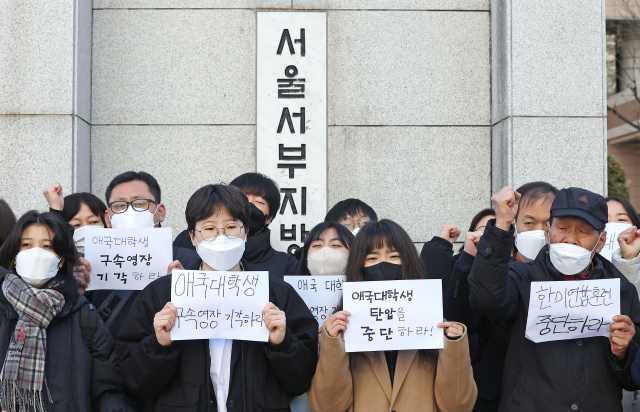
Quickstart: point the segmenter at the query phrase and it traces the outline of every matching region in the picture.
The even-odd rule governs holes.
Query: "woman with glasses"
[[[272,276],[269,281],[269,302],[263,310],[264,324],[269,330],[269,342],[240,341],[220,339],[172,341],[170,333],[177,319],[177,309],[171,301],[171,275],[167,275],[148,285],[139,295],[117,338],[122,368],[128,372],[125,377],[131,391],[147,400],[146,411],[245,411],[289,410],[290,398],[300,395],[308,389],[317,363],[317,322],[305,304],[289,284]],[[204,271],[245,271],[247,265],[242,259],[251,213],[250,204],[244,192],[234,186],[220,185],[207,185],[196,191],[188,201],[185,213],[189,235],[201,260],[199,268]],[[169,274],[173,268],[181,268],[180,262],[175,261],[169,267]]]

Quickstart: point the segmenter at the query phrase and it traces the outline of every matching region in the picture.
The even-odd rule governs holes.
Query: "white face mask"
[[[535,260],[540,251],[546,244],[546,239],[544,230],[534,230],[517,233],[515,244],[519,253],[530,261]]]
[[[592,253],[599,244],[599,240],[591,251],[576,245],[565,243],[558,243],[550,244],[549,250],[551,263],[561,273],[565,275],[574,275],[584,270],[590,263],[592,259]]]
[[[85,231],[86,226],[81,227],[74,230],[73,238],[77,249],[79,253],[84,253],[85,235]]]
[[[337,251],[329,247],[324,247],[320,250],[308,255],[307,260],[307,267],[312,276],[344,275],[348,259],[348,254]]]
[[[35,247],[19,252],[16,258],[16,272],[25,282],[35,287],[39,287],[48,282],[51,278],[55,277],[58,271],[58,265],[61,259],[57,257],[54,253],[50,252],[38,247]]]
[[[354,229],[351,233],[355,236],[358,234],[361,229],[361,228],[358,227]]]
[[[208,265],[215,270],[220,271],[226,271],[234,267],[241,259],[245,250],[245,241],[242,237],[230,238],[224,235],[220,235],[213,240],[205,240],[197,244],[197,252],[201,259]]]
[[[112,215],[110,218],[112,228],[117,229],[138,229],[151,228],[155,227],[154,218],[155,213],[153,214],[147,210],[141,212],[137,212],[130,206],[125,212]]]

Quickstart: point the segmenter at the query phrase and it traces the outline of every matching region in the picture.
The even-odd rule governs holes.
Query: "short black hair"
[[[217,213],[225,209],[233,219],[239,220],[244,224],[246,234],[248,231],[251,211],[250,204],[246,195],[242,190],[234,186],[222,184],[209,184],[197,190],[189,199],[186,207],[185,214],[189,232],[193,232],[197,222]]]
[[[85,204],[91,211],[94,215],[99,216],[102,221],[103,225],[105,224],[104,215],[107,208],[105,204],[96,196],[90,193],[84,192],[76,193],[64,197],[64,204],[63,211],[66,221],[68,222],[74,218],[78,213],[82,204]]]
[[[521,196],[519,203],[519,208],[532,204],[541,199],[544,199],[551,202],[555,199],[558,189],[549,183],[542,181],[536,181],[527,183],[521,186],[516,190]]]
[[[118,185],[138,180],[145,182],[148,186],[151,193],[157,203],[161,203],[161,189],[156,179],[148,173],[141,171],[139,172],[129,171],[121,174],[112,179],[105,192],[105,199],[108,205],[113,189]]]
[[[275,217],[280,206],[281,198],[279,189],[275,181],[263,174],[259,173],[250,172],[237,177],[230,182],[230,184],[241,189],[247,196],[250,195],[259,196],[265,199],[269,207],[269,213],[267,218]]]
[[[375,221],[378,220],[377,214],[375,212],[371,207],[359,199],[351,198],[336,203],[329,211],[325,217],[325,222],[329,222],[333,221],[338,222],[343,219],[348,215],[353,216],[360,214],[360,213],[366,215]]]
[[[605,202],[614,201],[618,202],[622,205],[631,221],[633,225],[640,229],[640,219],[635,209],[628,200],[620,196],[609,197],[605,198]]]
[[[321,222],[312,229],[308,234],[305,239],[297,270],[297,276],[309,276],[311,275],[308,269],[307,259],[310,246],[314,241],[318,240],[324,231],[332,228],[336,230],[338,237],[345,248],[350,249],[355,237],[348,229],[338,222]]]

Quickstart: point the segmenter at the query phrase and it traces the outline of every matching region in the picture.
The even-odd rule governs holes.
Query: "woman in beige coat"
[[[437,325],[445,329],[444,350],[416,350],[346,353],[343,333],[348,325],[350,313],[339,310],[323,324],[320,341],[320,356],[309,394],[310,405],[315,412],[384,412],[445,411],[467,412],[473,409],[477,392],[470,363],[466,326],[452,322],[443,322]],[[424,267],[410,238],[400,226],[390,220],[368,223],[357,236],[352,246],[346,271],[347,281],[359,281],[417,279],[424,278]]]

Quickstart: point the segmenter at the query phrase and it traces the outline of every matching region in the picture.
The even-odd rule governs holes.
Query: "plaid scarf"
[[[42,394],[44,379],[46,344],[46,330],[52,319],[61,311],[65,301],[62,293],[49,289],[37,289],[27,284],[17,275],[11,273],[6,275],[2,284],[2,291],[19,316],[16,327],[11,339],[0,376],[0,404],[6,412],[26,411],[32,407],[37,411],[45,412]],[[47,390],[49,400],[52,404],[51,397]]]

